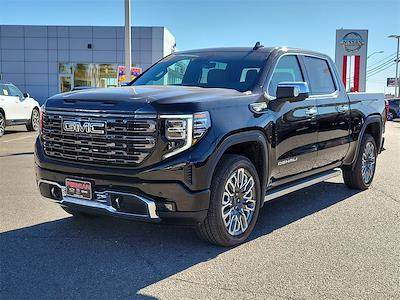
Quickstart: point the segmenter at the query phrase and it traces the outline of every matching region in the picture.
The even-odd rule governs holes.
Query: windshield
[[[257,81],[262,66],[266,58],[266,54],[261,52],[252,51],[248,52],[242,51],[234,52],[209,52],[189,54],[174,54],[167,57],[162,60],[148,70],[133,82],[132,85],[164,85],[187,86],[194,86],[206,88],[223,88],[234,89],[241,92],[250,91]]]

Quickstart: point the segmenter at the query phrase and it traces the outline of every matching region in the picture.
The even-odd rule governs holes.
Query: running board
[[[337,176],[341,174],[341,169],[335,169],[327,171],[321,173],[298,180],[294,182],[288,183],[277,187],[269,191],[268,190],[264,199],[265,202],[282,196],[290,193],[310,186],[326,180]]]

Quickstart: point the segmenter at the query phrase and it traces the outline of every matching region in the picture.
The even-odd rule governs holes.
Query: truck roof
[[[292,48],[283,46],[277,47],[264,47],[262,46],[256,50],[252,47],[226,47],[210,48],[198,49],[188,50],[176,52],[176,53],[181,54],[187,54],[203,52],[253,52],[251,51],[258,52],[267,53],[276,52],[299,53],[310,55],[325,57],[329,57],[327,55],[319,52],[313,51],[297,48]]]

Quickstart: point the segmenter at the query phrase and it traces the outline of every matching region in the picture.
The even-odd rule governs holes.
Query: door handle
[[[318,112],[317,108],[315,107],[309,107],[311,108],[307,108],[305,111],[305,115],[308,116],[313,116],[317,114]]]
[[[348,111],[349,110],[349,106],[347,105],[338,105],[340,106],[336,106],[337,111],[340,113],[344,113]]]

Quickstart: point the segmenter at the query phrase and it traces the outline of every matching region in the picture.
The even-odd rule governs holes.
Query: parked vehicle
[[[390,121],[396,118],[399,118],[400,116],[400,98],[397,98],[393,99],[388,99],[389,109],[387,117],[388,120]]]
[[[193,224],[200,237],[212,243],[225,246],[236,245],[246,240],[253,229],[264,202],[333,177],[342,174],[347,187],[363,190],[369,188],[374,176],[377,156],[383,147],[385,107],[384,94],[346,93],[332,61],[328,56],[306,50],[282,48],[266,48],[256,44],[255,48],[225,48],[198,50],[174,53],[157,63],[126,87],[71,92],[51,97],[43,107],[43,125],[35,147],[36,176],[41,194],[60,204],[63,209],[73,215],[100,214],[153,222],[170,221]]]
[[[15,85],[5,81],[0,81],[0,137],[4,134],[6,126],[17,125],[26,125],[27,131],[35,131],[39,130],[39,118],[40,114],[39,103],[26,93],[22,93]]]

